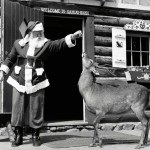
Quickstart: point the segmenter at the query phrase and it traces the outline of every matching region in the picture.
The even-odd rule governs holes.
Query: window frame
[[[150,9],[150,5],[145,5],[147,6],[143,5],[140,5],[140,0],[137,0],[137,4],[131,4],[123,3],[122,0],[116,0],[116,2],[112,2],[108,1],[108,3],[106,0],[105,6],[108,7],[122,8],[129,9],[144,10],[145,10],[149,11]]]
[[[149,43],[148,41],[149,45],[149,51],[147,51],[147,53],[149,53],[149,64],[146,64],[149,65],[150,65],[150,36],[149,32],[134,31],[127,31],[126,34],[126,39],[127,37],[127,36],[136,37],[141,37],[139,38],[144,37],[148,37],[149,39]],[[140,58],[142,57],[142,52],[146,52],[146,51],[141,51],[141,43],[140,45],[140,49],[139,54],[140,52]],[[133,63],[133,54],[130,59],[131,59],[131,65],[129,66],[134,66]],[[141,60],[142,62],[142,59],[140,59],[140,66],[143,67],[141,66],[145,66],[145,65],[141,65],[142,64]],[[127,62],[129,58],[127,56]],[[129,50],[126,49],[127,53]],[[127,41],[126,44],[127,46]],[[131,50],[132,52],[132,47]],[[136,50],[135,52],[137,52]],[[128,68],[128,65],[127,66]]]

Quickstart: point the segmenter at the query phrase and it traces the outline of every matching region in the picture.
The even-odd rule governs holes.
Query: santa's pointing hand
[[[72,40],[74,40],[78,38],[82,37],[82,33],[81,30],[76,31],[73,35],[72,33]]]

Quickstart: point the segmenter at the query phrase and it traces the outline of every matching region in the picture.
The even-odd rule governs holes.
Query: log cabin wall
[[[149,16],[148,12],[142,11],[139,12],[139,11],[114,9],[102,8],[100,10],[98,15],[94,15],[94,45],[95,61],[101,69],[100,70],[100,77],[125,77],[124,70],[125,69],[117,69],[113,70],[112,65],[112,28],[115,27],[124,27],[124,25],[128,24],[132,24],[134,21],[139,20],[143,20],[147,22],[149,22],[150,18],[150,14]],[[105,66],[107,67],[107,70],[102,67]],[[110,66],[111,69],[109,69]]]
[[[112,28],[115,27],[122,27],[122,28],[127,24],[131,24],[135,21],[138,20],[142,20],[148,22],[150,22],[150,16],[148,12],[144,11],[138,11],[118,9],[105,8],[101,8],[94,16],[94,51],[95,61],[100,68],[98,68],[99,70],[100,76],[98,76],[96,81],[100,83],[107,83],[112,85],[127,84],[128,84],[126,80],[124,72],[126,70],[117,68],[119,69],[114,70],[112,66]],[[121,115],[118,117],[111,117],[105,118],[100,122],[110,122],[108,123],[117,122],[127,122],[131,121],[136,122],[138,121],[134,113],[130,113],[127,115]],[[90,122],[92,122],[95,116],[90,113],[86,110],[86,119]],[[150,103],[147,109],[146,113],[149,118],[150,115]]]

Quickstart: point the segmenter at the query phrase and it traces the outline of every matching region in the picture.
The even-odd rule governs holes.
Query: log
[[[112,78],[106,78],[96,77],[96,83],[105,84],[114,85],[115,86],[122,85],[126,84],[125,85],[129,83],[127,81],[126,78],[112,77],[114,78],[110,77]]]
[[[117,77],[115,78],[120,77],[126,78],[125,77],[125,73],[126,69],[120,68],[109,67],[111,66],[108,67],[108,64],[105,64],[105,67],[103,64],[103,66],[99,64],[97,66],[96,64],[96,69],[99,73],[99,77]]]
[[[112,56],[112,47],[96,46],[94,46],[95,51],[95,55],[108,56]]]
[[[109,25],[113,26],[122,27],[127,24],[132,24],[132,22],[133,22],[138,19],[126,18],[120,17],[122,18],[118,17],[104,16],[95,16],[94,23],[96,24],[105,25]]]
[[[94,7],[90,9],[92,10],[90,11],[94,11],[92,12],[97,15],[108,16],[122,17],[122,18],[126,17],[127,18],[132,18],[146,20],[150,20],[150,13],[148,11],[132,9],[127,9],[119,8],[121,9],[117,8],[119,9],[113,8],[103,7],[102,6],[100,10],[98,7]]]
[[[103,46],[112,47],[112,38],[110,37],[96,36],[95,37],[95,46]]]
[[[95,55],[95,62],[96,62],[100,65],[106,65],[107,64],[111,66],[112,64],[112,57],[108,56],[99,56]]]
[[[99,75],[95,77],[98,77],[96,78],[101,77],[106,77],[104,78],[109,77],[116,77],[115,73],[114,75],[114,70],[108,69],[107,67],[97,68],[96,66],[96,69],[99,73]],[[99,83],[98,80],[95,82]]]
[[[111,67],[112,68],[108,67],[104,67],[106,68],[102,67],[103,68],[100,67],[97,68],[96,66],[96,69],[99,73],[100,74],[96,77],[117,77],[115,78],[119,77],[117,78],[122,77],[124,77],[125,79],[125,74],[123,70],[118,70],[120,69],[117,70]],[[114,83],[113,85],[115,85]]]
[[[94,28],[95,37],[96,36],[100,36],[111,37],[112,35],[112,26],[99,25],[95,25]]]

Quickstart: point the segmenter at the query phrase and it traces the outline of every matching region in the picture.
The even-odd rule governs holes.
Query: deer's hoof
[[[88,146],[91,147],[96,147],[98,145],[96,143],[92,143]]]
[[[142,144],[138,144],[135,148],[135,149],[139,149],[144,148],[144,145]]]
[[[102,140],[100,140],[99,143],[99,147],[102,148]]]
[[[92,143],[88,146],[91,147],[95,147],[100,146],[98,147],[102,148],[102,142],[95,142],[97,143]]]

